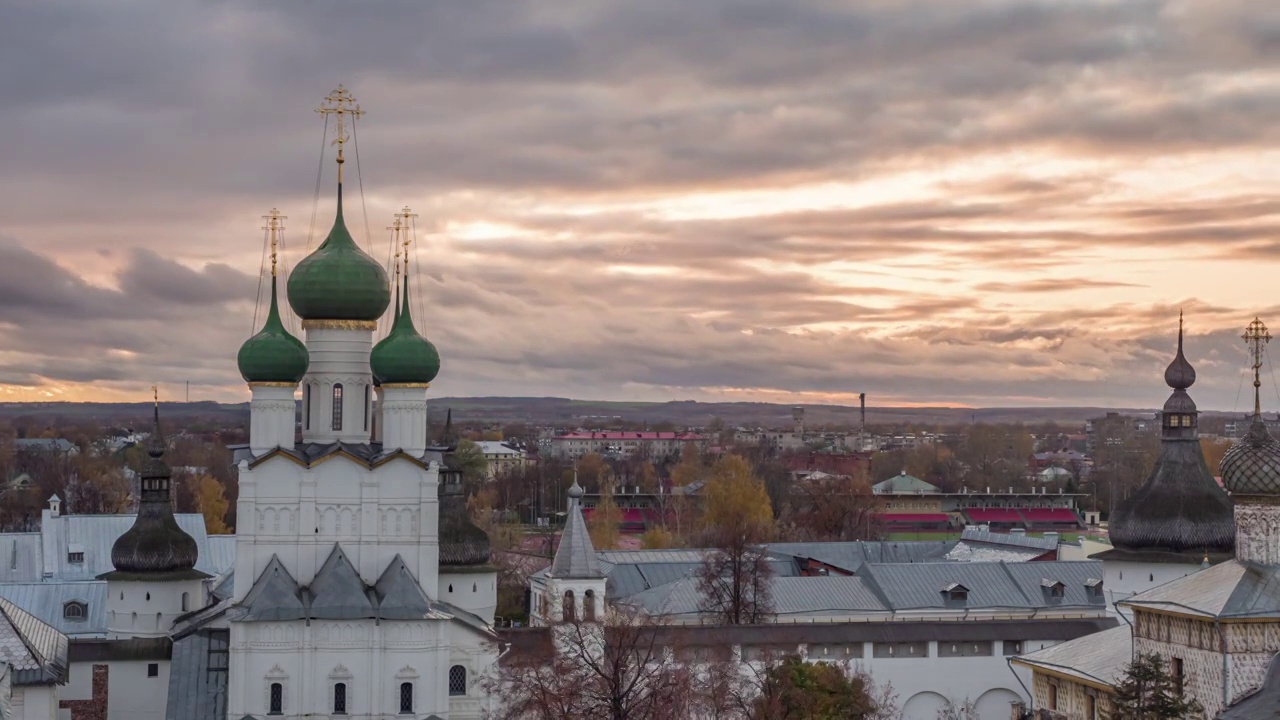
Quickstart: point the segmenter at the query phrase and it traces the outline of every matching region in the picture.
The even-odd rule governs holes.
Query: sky
[[[1203,409],[1246,411],[1251,403],[1243,328],[1256,315],[1280,330],[1280,5],[1249,0],[1017,0],[698,0],[343,1],[6,0],[0,34],[0,127],[6,140],[0,166],[0,400],[144,400],[155,383],[164,398],[247,400],[234,355],[262,318],[263,215],[274,206],[287,216],[284,261],[291,267],[322,240],[334,218],[335,165],[316,106],[340,82],[361,102],[358,163],[348,159],[348,227],[378,260],[388,260],[391,216],[404,205],[416,212],[412,258],[417,323],[442,352],[442,370],[430,394],[851,403],[864,391],[871,405],[1158,407],[1169,393],[1162,380],[1184,311],[1187,355],[1200,374],[1192,393]],[[1264,369],[1263,408],[1280,409],[1270,361]]]

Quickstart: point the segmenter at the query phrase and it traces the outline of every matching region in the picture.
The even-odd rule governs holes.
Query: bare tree
[[[766,623],[773,615],[773,603],[770,589],[773,571],[765,551],[745,535],[728,532],[720,532],[713,535],[715,548],[706,558],[698,573],[698,588],[701,595],[701,610],[715,616],[715,622],[734,625]]]
[[[606,718],[610,720],[662,720],[692,716],[692,684],[689,670],[668,660],[666,648],[659,643],[660,622],[628,607],[611,609],[601,623],[579,622],[560,624],[551,629],[554,647],[504,663],[495,676],[486,681],[490,693],[503,699],[503,706],[489,715],[493,720]]]

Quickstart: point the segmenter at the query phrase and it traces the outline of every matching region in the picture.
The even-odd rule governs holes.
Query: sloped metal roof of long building
[[[1183,612],[1190,611],[1207,617],[1230,618],[1280,617],[1280,567],[1246,563],[1232,560],[1193,573],[1131,597],[1123,604],[1140,607],[1176,609]]]
[[[134,525],[135,514],[115,514],[111,515],[64,515],[54,518],[46,518],[41,532],[0,534],[0,583],[78,580],[93,580],[102,574],[114,570],[111,558],[111,549],[116,539]],[[211,575],[217,575],[230,568],[234,561],[234,535],[215,536],[213,540],[207,535],[203,516],[194,512],[174,515],[180,528],[196,540],[198,551],[196,569]],[[77,561],[73,562],[70,555],[77,552]]]
[[[1014,659],[1015,663],[1043,667],[1067,674],[1091,683],[1113,687],[1122,680],[1126,668],[1132,659],[1132,641],[1131,630],[1128,625],[1120,625],[1109,629],[1064,642]]]
[[[105,637],[107,630],[107,581],[87,581],[32,583],[0,583],[0,596],[10,601],[66,635],[79,638],[96,637]],[[64,618],[63,607],[71,601],[83,602],[87,607],[86,617],[82,620]]]
[[[1105,599],[1100,596],[1090,598],[1085,587],[1086,580],[1102,578],[1102,563],[1094,561],[1075,562],[1005,563],[948,563],[870,564],[864,567],[861,574],[868,578],[894,610],[901,610],[957,607],[949,601],[943,591],[957,582],[969,591],[962,608],[1030,608],[1072,606],[1105,607]],[[1042,586],[1045,580],[1063,582],[1064,598],[1051,598]]]
[[[173,643],[165,720],[225,720],[227,713],[226,703],[228,675],[225,662],[228,657],[229,643],[229,631],[224,629],[202,629],[178,640]]]
[[[876,541],[851,541],[847,542],[818,542],[772,543],[765,547],[772,554],[782,554],[810,559],[855,573],[864,563],[915,563],[941,560],[955,545],[955,541],[930,541],[908,542]]]

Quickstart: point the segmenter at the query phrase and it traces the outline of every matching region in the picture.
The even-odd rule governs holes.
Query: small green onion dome
[[[238,356],[238,364],[242,377],[248,382],[299,382],[306,373],[309,365],[309,354],[304,344],[286,330],[281,321],[278,308],[276,279],[273,275],[272,280],[270,309],[262,330],[250,338],[241,346]]]
[[[288,299],[295,313],[302,319],[375,321],[383,315],[390,302],[390,293],[386,272],[375,260],[359,248],[352,238],[344,223],[342,205],[342,187],[339,183],[337,212],[334,225],[325,241],[295,267],[288,280]]]
[[[370,360],[371,368],[375,380],[379,385],[398,384],[421,384],[431,382],[438,374],[440,367],[439,353],[431,342],[418,333],[413,323],[410,312],[408,279],[406,273],[403,296],[403,304],[387,337],[378,343],[372,351]]]

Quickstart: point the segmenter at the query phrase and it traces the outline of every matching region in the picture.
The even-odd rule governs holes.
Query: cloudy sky
[[[889,0],[535,0],[232,2],[6,0],[0,32],[0,129],[0,396],[12,399],[141,399],[156,382],[169,397],[247,399],[233,359],[241,341],[253,332],[266,210],[287,214],[287,263],[294,264],[327,233],[334,211],[334,166],[315,107],[341,81],[368,111],[358,126],[363,199],[352,177],[347,216],[354,235],[385,261],[392,213],[407,203],[417,218],[418,323],[444,356],[434,395],[554,395],[601,399],[844,402],[866,391],[872,404],[1157,406],[1168,395],[1160,376],[1173,351],[1179,308],[1187,312],[1187,353],[1201,375],[1193,394],[1206,409],[1245,409],[1243,330],[1255,313],[1280,330],[1280,5],[1249,0],[1021,1]],[[1280,409],[1268,366],[1264,404]]]

